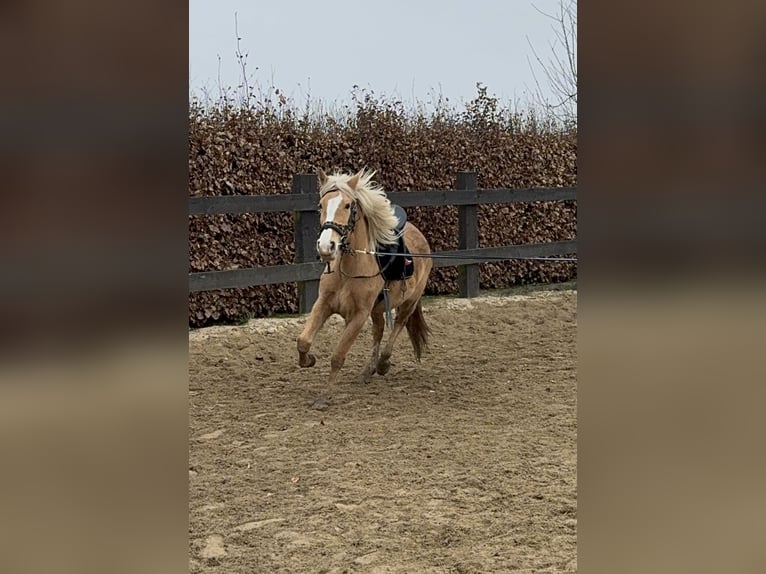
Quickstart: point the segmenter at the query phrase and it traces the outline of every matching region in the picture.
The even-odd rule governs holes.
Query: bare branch
[[[551,55],[545,61],[537,51],[527,36],[527,38],[536,66],[533,66],[532,61],[527,57],[536,87],[535,97],[537,103],[564,121],[576,123],[577,89],[577,25],[576,0],[560,0],[557,14],[550,14],[531,4],[536,11],[553,22],[555,38],[547,43]],[[550,91],[554,95],[552,104],[542,90],[535,67],[541,70]]]
[[[251,92],[247,77],[246,63],[247,55],[242,53],[240,45],[241,38],[238,31],[238,14],[235,10],[234,16],[235,20],[235,32],[237,43],[236,56],[241,68],[242,78],[242,87],[244,91],[244,96],[242,99],[242,103],[247,107],[249,107]]]
[[[223,88],[221,78],[221,58],[220,54],[217,55],[218,60],[217,79],[219,96],[219,100],[222,104],[224,99],[223,92]]]

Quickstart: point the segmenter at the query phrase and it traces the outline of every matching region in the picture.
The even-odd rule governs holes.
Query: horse
[[[394,346],[402,329],[406,328],[418,363],[427,345],[430,331],[424,317],[421,300],[433,265],[429,243],[418,228],[408,221],[401,227],[401,220],[407,218],[400,206],[393,206],[382,187],[371,180],[376,172],[363,169],[354,174],[336,172],[330,175],[318,169],[321,230],[316,244],[319,257],[327,266],[320,278],[318,295],[303,330],[297,338],[298,362],[301,367],[313,367],[317,358],[309,352],[315,336],[332,314],[340,314],[345,321],[345,327],[330,360],[329,384],[335,383],[349,350],[369,316],[372,320],[373,345],[370,361],[359,375],[359,382],[369,383],[374,373],[385,375],[389,370]],[[394,251],[401,237],[407,252],[414,256],[398,263],[400,268],[407,266],[408,271],[392,279],[385,274],[386,268],[399,257],[392,256],[383,266],[377,256],[368,252]],[[392,308],[397,311],[386,346],[381,350],[386,318],[390,318]]]

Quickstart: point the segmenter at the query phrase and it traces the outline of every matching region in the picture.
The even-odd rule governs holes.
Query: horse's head
[[[320,187],[320,216],[321,230],[317,243],[317,251],[321,259],[326,262],[334,260],[340,250],[349,252],[348,240],[355,227],[357,206],[353,193],[358,185],[360,174],[349,176],[338,175],[328,176],[321,169],[319,173]]]

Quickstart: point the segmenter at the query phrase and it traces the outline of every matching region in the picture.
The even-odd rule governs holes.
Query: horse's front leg
[[[347,320],[345,328],[342,334],[339,342],[331,358],[331,369],[329,377],[329,383],[334,383],[341,368],[345,361],[348,351],[364,325],[368,313],[364,311],[358,311]]]
[[[376,368],[376,372],[381,375],[387,374],[391,366],[390,359],[392,355],[395,342],[402,331],[405,327],[407,322],[415,307],[412,300],[401,304],[397,309],[395,321],[387,342],[380,354]]]
[[[309,353],[313,340],[316,334],[321,328],[332,313],[329,305],[324,299],[320,298],[315,303],[304,328],[297,340],[297,348],[299,355],[299,365],[302,367],[312,367],[316,362],[316,357]]]
[[[385,324],[383,310],[373,310],[371,314],[373,328],[372,332],[373,336],[373,344],[371,357],[367,367],[362,372],[359,377],[360,382],[369,383],[373,374],[375,373],[379,357],[381,341],[383,337]]]

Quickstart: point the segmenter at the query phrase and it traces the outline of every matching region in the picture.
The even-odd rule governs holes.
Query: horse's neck
[[[368,249],[368,229],[366,219],[360,215],[355,223],[354,231],[349,238],[349,244],[353,249],[362,250]]]
[[[350,275],[367,274],[374,273],[377,269],[377,265],[374,258],[360,254],[354,253],[353,255],[342,258],[342,268],[345,273]],[[368,249],[368,233],[367,224],[364,218],[360,216],[355,224],[354,231],[348,239],[348,243],[352,250],[357,250],[364,251]]]

